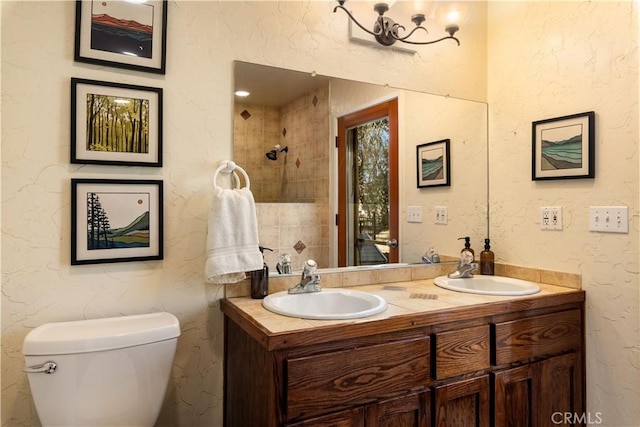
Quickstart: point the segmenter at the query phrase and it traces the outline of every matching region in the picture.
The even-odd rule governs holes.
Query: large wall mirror
[[[421,263],[422,256],[432,247],[444,258],[457,256],[464,243],[458,237],[469,236],[478,254],[488,233],[488,109],[485,103],[283,69],[237,61],[234,65],[234,89],[249,92],[245,97],[235,96],[233,160],[247,171],[257,206],[261,245],[274,250],[265,252],[265,259],[273,273],[283,254],[289,255],[294,270],[299,270],[305,259],[315,259],[322,268],[338,267],[338,229],[336,222],[339,179],[337,137],[339,119],[391,100],[397,100],[398,194],[398,259],[401,263]],[[419,181],[427,162],[442,160],[430,155],[425,144],[448,140],[449,178],[445,185],[429,185],[429,181]],[[385,243],[391,237],[380,231],[367,232],[370,241],[355,243],[374,245],[385,255]],[[435,144],[427,147],[441,150],[441,145]],[[413,214],[410,222],[407,216],[408,210]]]

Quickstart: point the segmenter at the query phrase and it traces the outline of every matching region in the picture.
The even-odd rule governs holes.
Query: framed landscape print
[[[76,0],[75,61],[156,73],[165,75],[166,61],[167,0],[132,1],[114,0]]]
[[[417,151],[416,155],[417,161],[417,188],[441,186],[450,186],[450,139],[437,141],[428,143],[417,146]]]
[[[159,180],[84,179],[71,179],[71,265],[153,260],[163,259],[163,182]]]
[[[595,113],[592,111],[578,114],[537,121],[532,123],[532,180],[542,180],[580,178],[595,178]]]
[[[74,78],[71,78],[71,130],[70,163],[147,166],[158,167],[162,166],[162,111],[163,93],[161,88],[156,88]]]

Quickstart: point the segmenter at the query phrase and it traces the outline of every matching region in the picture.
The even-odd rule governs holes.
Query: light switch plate
[[[407,206],[407,222],[412,223],[422,223],[422,206]]]
[[[592,231],[608,232],[613,233],[628,233],[628,206],[591,206],[589,209],[589,230]]]

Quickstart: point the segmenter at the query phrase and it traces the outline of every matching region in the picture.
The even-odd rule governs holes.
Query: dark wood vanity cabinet
[[[580,413],[584,410],[583,295],[580,302],[518,311],[500,309],[494,314],[442,323],[443,313],[436,316],[440,321],[432,324],[427,318],[410,321],[411,327],[389,331],[382,322],[379,328],[370,325],[363,327],[363,334],[344,334],[345,329],[338,328],[332,340],[331,326],[323,327],[321,339],[313,339],[314,333],[308,330],[283,338],[269,350],[269,340],[260,340],[258,329],[245,322],[241,326],[229,316],[225,316],[225,423],[226,427],[243,426],[401,427],[480,426],[546,426],[554,424],[553,413]]]
[[[506,369],[493,373],[494,407],[494,426],[512,426],[525,427],[559,425],[564,425],[565,414],[583,414],[582,379],[580,353],[574,352],[514,368]]]
[[[503,322],[499,320],[492,325],[493,333],[493,364],[500,366],[523,365],[494,370],[492,377],[494,402],[493,423],[497,426],[538,426],[561,425],[565,414],[576,414],[581,415],[584,411],[583,336],[582,309],[570,309],[549,314],[518,319]]]

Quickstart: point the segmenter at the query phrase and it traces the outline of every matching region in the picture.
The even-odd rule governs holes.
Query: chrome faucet
[[[317,264],[314,260],[310,259],[305,262],[303,269],[301,281],[293,287],[288,289],[288,294],[296,294],[317,292],[321,291],[321,287],[319,285],[320,279],[320,275],[316,273]]]
[[[473,271],[478,269],[478,263],[473,262],[474,258],[474,254],[470,251],[464,248],[461,253],[460,259],[457,270],[447,275],[450,278],[469,278],[473,277]]]

